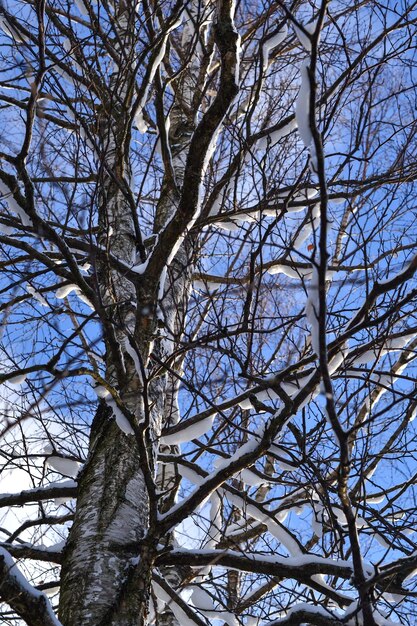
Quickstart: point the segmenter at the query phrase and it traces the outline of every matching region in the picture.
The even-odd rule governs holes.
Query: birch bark
[[[139,543],[149,525],[149,497],[143,472],[144,463],[133,435],[122,432],[115,420],[110,407],[102,400],[92,424],[88,461],[80,479],[76,516],[69,537],[63,565],[60,616],[64,626],[102,624],[137,624],[138,607],[143,601],[143,590],[139,587],[131,594],[128,602],[123,601],[123,588],[132,558],[137,555]],[[129,150],[130,140],[129,123],[132,107],[133,67],[135,56],[134,26],[135,22],[134,8],[128,3],[121,3],[117,20],[120,47],[126,62],[125,67],[116,67],[110,79],[111,99],[102,105],[99,117],[99,147],[100,165],[97,189],[99,224],[98,242],[101,252],[96,265],[96,290],[102,302],[103,333],[107,350],[106,379],[118,392],[121,401],[131,415],[132,425],[136,430],[144,418],[143,381],[132,354],[132,344],[142,365],[148,360],[151,334],[150,312],[156,308],[138,300],[139,288],[118,271],[111,268],[108,252],[130,266],[134,266],[139,250],[129,193],[130,175]]]
[[[145,261],[145,252],[138,235],[135,219],[135,205],[129,202],[129,121],[133,117],[131,68],[134,60],[134,11],[127,6],[120,10],[119,22],[120,36],[127,62],[123,68],[116,68],[112,78],[114,99],[103,106],[100,129],[101,165],[97,192],[99,220],[98,236],[100,249],[96,270],[96,291],[101,297],[103,334],[107,350],[107,380],[117,392],[118,404],[124,408],[126,434],[120,430],[111,414],[111,405],[102,401],[92,426],[88,461],[81,477],[76,515],[64,556],[60,608],[60,617],[64,626],[141,626],[146,623],[152,573],[158,543],[173,541],[171,536],[163,538],[158,527],[158,511],[174,501],[172,475],[156,471],[157,444],[162,424],[174,421],[181,361],[164,366],[176,347],[183,331],[191,276],[193,240],[190,230],[199,211],[202,180],[210,151],[226,112],[237,92],[236,77],[237,34],[234,29],[232,3],[227,1],[219,5],[216,40],[222,59],[221,92],[200,122],[192,105],[195,101],[197,66],[192,65],[174,85],[175,103],[172,109],[165,161],[167,165],[155,217],[154,230],[156,243],[149,255],[149,266],[135,277],[111,265],[109,251],[128,268]],[[151,353],[154,361],[162,364],[158,374],[148,381],[148,364]],[[160,616],[165,626],[174,626],[177,622],[167,606]],[[169,566],[164,574],[175,587],[181,581],[177,571]],[[185,37],[183,45],[186,55],[193,46],[193,37]],[[167,497],[160,499],[157,494],[165,491]]]
[[[149,527],[149,498],[140,451],[132,436],[121,431],[113,418],[111,409],[102,401],[92,425],[88,463],[80,479],[76,518],[70,533],[63,566],[60,616],[64,626],[100,624],[137,624],[141,614],[145,619],[148,584],[139,585],[125,595],[124,587],[129,576],[129,564],[135,561],[141,541]],[[107,380],[119,389],[121,399],[134,418],[136,428],[147,419],[143,396],[148,395],[147,401],[151,409],[150,433],[144,435],[148,448],[150,464],[148,471],[154,469],[154,443],[163,423],[175,420],[178,385],[175,376],[162,374],[145,391],[141,374],[131,356],[132,344],[142,366],[147,363],[151,349],[161,361],[169,356],[183,328],[191,266],[189,257],[192,247],[187,243],[182,246],[169,270],[160,294],[152,292],[142,280],[135,286],[118,271],[111,269],[105,251],[97,264],[97,288],[105,310],[106,326],[104,333],[107,345]],[[129,139],[126,134],[132,104],[127,85],[129,77],[118,71],[112,78],[114,85],[126,84],[124,96],[121,102],[111,102],[101,117],[101,138],[102,161],[98,193],[99,203],[99,241],[101,248],[132,267],[138,258],[137,240],[130,206],[124,190],[130,178]],[[173,163],[177,186],[181,185],[185,160],[184,154],[192,132],[189,121],[176,106],[169,138],[176,141]],[[156,235],[175,212],[178,196],[174,185],[165,177],[160,201],[156,211],[155,229]],[[172,476],[160,472],[156,481],[161,491],[169,489]],[[173,614],[167,608],[163,617],[165,624],[176,624]],[[158,323],[164,327],[159,340],[153,341]],[[121,40],[130,43],[132,38],[125,36]],[[128,17],[122,26],[130,26]],[[150,576],[151,566],[144,568]],[[171,578],[175,575],[170,567]]]

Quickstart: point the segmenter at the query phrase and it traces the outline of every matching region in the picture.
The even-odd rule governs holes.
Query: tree
[[[212,618],[229,625],[379,625],[415,623],[416,518],[416,384],[417,312],[415,62],[416,2],[242,2],[203,0],[148,2],[74,0],[9,0],[0,5],[2,71],[0,83],[2,126],[0,157],[1,334],[2,464],[0,587],[3,624],[85,626],[206,625]]]

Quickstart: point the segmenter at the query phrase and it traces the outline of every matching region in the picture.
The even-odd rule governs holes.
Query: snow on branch
[[[2,178],[0,178],[0,192],[2,197],[0,199],[7,203],[10,210],[16,214],[20,219],[23,226],[32,226],[32,222],[26,211],[23,206],[24,204],[22,197],[20,193],[13,193],[12,189],[10,188]],[[19,201],[16,198],[18,195]],[[13,177],[8,176],[9,179]],[[3,176],[6,177],[5,173]]]
[[[0,598],[5,602],[25,621],[28,626],[61,626],[61,622],[56,617],[46,595],[36,589],[30,584],[19,570],[9,552],[0,546]]]
[[[239,552],[230,550],[185,550],[175,549],[157,556],[157,564],[172,565],[185,565],[193,567],[198,567],[210,565],[243,571],[294,579],[307,584],[310,577],[318,574],[333,575],[349,580],[354,572],[351,562],[332,559],[310,554],[288,558],[258,554],[249,554],[243,555]]]
[[[158,45],[152,54],[150,63],[147,69],[147,73],[141,86],[137,102],[134,108],[135,109],[134,118],[135,124],[140,133],[146,133],[148,129],[148,126],[144,118],[143,113],[154,78],[158,69],[161,64],[164,57],[168,40],[170,33],[178,27],[182,21],[182,12],[179,16],[175,16],[172,23],[165,28],[163,35]]]
[[[152,586],[156,596],[160,600],[168,607],[178,621],[182,626],[207,626],[207,623],[198,616],[190,607],[161,576],[154,572]]]
[[[173,431],[162,436],[160,441],[164,444],[169,445],[176,445],[196,439],[202,436],[212,429],[216,412],[200,420],[191,421],[191,419],[185,421],[189,424],[184,424],[182,428],[178,428],[181,426],[181,421],[177,426],[174,432],[174,427],[169,431]]]
[[[262,48],[263,65],[262,68],[264,72],[268,69],[269,57],[270,51],[280,45],[286,38],[288,33],[288,29],[286,25],[282,27],[264,41]]]
[[[0,548],[6,549],[14,558],[21,559],[29,559],[60,564],[62,561],[62,555],[63,545],[53,546],[48,547],[42,546],[37,546],[25,543],[11,544],[5,542],[0,544]]]
[[[326,608],[321,606],[313,606],[305,603],[301,603],[290,608],[286,615],[279,619],[267,622],[267,626],[301,626],[307,623],[313,626],[343,626],[342,617],[334,614],[333,612]],[[362,622],[355,622],[358,624]]]
[[[66,480],[66,481],[51,483],[48,485],[33,489],[25,490],[15,494],[0,494],[0,507],[13,506],[21,506],[25,504],[39,502],[59,498],[72,498],[76,497],[78,488],[77,483],[73,480]]]

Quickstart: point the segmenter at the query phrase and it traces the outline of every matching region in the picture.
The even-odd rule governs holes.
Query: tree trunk
[[[141,468],[149,462],[151,475],[156,464],[154,444],[163,424],[177,421],[176,409],[177,377],[163,372],[145,389],[137,361],[132,356],[132,345],[141,363],[145,368],[151,351],[161,363],[170,355],[183,330],[191,266],[190,260],[191,248],[189,241],[180,249],[168,272],[163,295],[139,278],[135,286],[119,272],[111,268],[105,253],[97,262],[97,286],[105,311],[103,333],[107,349],[107,380],[118,390],[120,398],[133,417],[136,438],[121,431],[115,421],[111,410],[104,401],[100,404],[92,426],[88,460],[80,478],[76,515],[66,548],[62,571],[60,617],[64,626],[121,626],[131,626],[143,623],[148,609],[152,564],[157,538],[155,525],[150,529],[149,486]],[[101,247],[131,266],[135,263],[135,232],[130,207],[122,190],[130,174],[125,131],[130,111],[126,99],[120,108],[112,102],[102,118],[102,164],[99,191],[99,241]],[[176,135],[177,147],[172,157],[178,184],[183,174],[183,150],[191,135],[182,115],[177,112],[171,133]],[[175,186],[165,178],[155,220],[155,231],[162,229],[174,211],[177,198]],[[159,473],[155,480],[159,490],[167,492],[166,503],[172,503],[175,493],[170,494],[172,476]],[[168,608],[162,615],[164,624],[172,626],[177,623]],[[145,397],[150,411],[151,422],[148,430],[139,432],[142,423],[147,419]],[[158,325],[162,327],[160,338],[155,340]],[[167,574],[176,578],[172,566]]]
[[[144,249],[136,228],[135,202],[129,203],[130,166],[129,161],[129,123],[133,114],[130,91],[131,78],[128,64],[123,70],[117,69],[114,78],[114,101],[103,107],[100,135],[102,150],[98,192],[100,257],[96,266],[97,290],[103,304],[102,317],[104,339],[107,350],[107,380],[117,392],[117,401],[125,407],[124,428],[133,434],[122,434],[104,403],[99,409],[92,429],[89,457],[80,481],[80,496],[63,563],[60,614],[64,626],[141,626],[145,623],[150,595],[152,570],[158,542],[171,543],[172,537],[160,537],[157,514],[175,500],[175,485],[171,475],[156,471],[157,444],[162,425],[177,420],[176,397],[183,360],[169,361],[183,332],[191,277],[193,246],[192,234],[184,230],[178,234],[176,255],[152,275],[149,269],[128,280],[121,269],[113,264],[108,251],[130,267],[145,260]],[[236,94],[236,34],[230,17],[231,5],[226,3],[223,17],[230,36],[226,46],[218,26],[218,44],[224,57],[225,94],[215,100],[205,128],[200,130],[201,146],[194,135],[197,120],[195,102],[198,91],[196,80],[198,65],[191,65],[174,83],[175,103],[171,110],[168,144],[161,142],[165,173],[154,219],[154,232],[160,245],[172,217],[182,217],[185,189],[189,189],[190,225],[197,208],[200,182],[205,168],[204,159],[230,103]],[[197,168],[188,179],[184,176],[191,138],[198,147]],[[127,11],[120,20],[126,36],[119,39],[128,47],[132,38],[129,34],[130,18]],[[178,623],[167,606],[160,615],[165,626],[173,626]],[[192,26],[182,41],[185,57],[193,48]],[[178,573],[171,566],[163,573],[176,587],[180,581]],[[160,371],[148,380],[149,368]],[[158,492],[167,493],[159,499]]]
[[[149,504],[142,474],[139,468],[139,457],[137,448],[132,443],[132,437],[122,433],[105,405],[101,404],[95,417],[92,429],[88,464],[80,480],[75,521],[70,533],[62,575],[62,587],[60,607],[61,619],[65,626],[100,624],[108,613],[117,603],[129,566],[130,559],[138,554],[138,546],[148,525]],[[107,624],[136,624],[139,597],[132,597],[121,613],[117,612]]]
[[[60,618],[65,626],[137,624],[141,605],[145,613],[144,592],[150,584],[138,585],[125,599],[123,589],[139,551],[139,545],[149,527],[149,495],[142,469],[144,460],[132,434],[123,433],[114,418],[111,404],[101,401],[92,425],[88,460],[80,478],[75,520],[70,532],[63,563],[60,605]],[[133,211],[129,199],[131,173],[129,160],[130,120],[132,109],[132,68],[134,60],[134,7],[120,3],[118,19],[119,40],[127,66],[116,69],[110,79],[111,98],[100,106],[98,135],[100,163],[96,196],[98,205],[98,242],[101,251],[95,267],[96,292],[102,304],[103,337],[106,347],[106,379],[118,393],[120,401],[130,413],[130,420],[137,436],[140,423],[144,421],[143,381],[132,353],[132,344],[141,363],[145,364],[149,356],[151,337],[155,324],[149,325],[149,316],[155,312],[155,302],[138,302],[138,287],[111,265],[109,252],[130,267],[139,262]]]

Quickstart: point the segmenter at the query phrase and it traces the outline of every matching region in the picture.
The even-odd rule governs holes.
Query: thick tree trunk
[[[155,472],[158,438],[162,425],[176,419],[177,376],[181,373],[182,361],[172,362],[164,371],[164,366],[172,355],[183,332],[191,274],[192,238],[185,223],[177,234],[175,259],[168,260],[169,266],[153,263],[154,276],[148,269],[129,281],[120,269],[111,265],[108,251],[129,266],[145,260],[135,221],[135,202],[129,204],[129,121],[132,116],[129,70],[123,69],[114,76],[114,101],[103,107],[101,131],[102,154],[98,193],[100,257],[96,267],[97,289],[103,303],[102,319],[107,355],[107,377],[127,410],[134,434],[122,434],[104,403],[99,409],[92,428],[89,457],[80,482],[80,496],[63,563],[60,616],[64,626],[141,626],[145,624],[150,595],[152,570],[157,546],[162,539],[169,543],[173,537],[162,538],[158,532],[157,513],[174,502],[172,476]],[[182,223],[187,187],[189,194],[189,225],[198,210],[199,187],[206,166],[205,159],[228,107],[236,94],[237,36],[231,19],[232,5],[225,2],[217,30],[217,41],[223,60],[222,76],[224,93],[215,100],[203,130],[198,126],[194,99],[198,93],[195,79],[199,66],[192,66],[178,78],[175,86],[176,98],[170,117],[169,146],[162,147],[166,171],[155,216],[154,231],[161,246],[175,212],[179,217],[174,227]],[[161,371],[148,385],[144,379],[151,352]],[[160,616],[164,626],[177,626],[177,621],[167,606]],[[192,138],[197,165],[193,162],[189,178],[184,175]],[[176,587],[181,579],[172,566],[163,573]],[[183,45],[187,54],[192,48],[192,27],[184,38]],[[158,502],[157,491],[166,493]],[[199,128],[200,142],[194,136]],[[128,35],[120,41],[131,41]]]
[[[165,372],[152,381],[145,394],[151,414],[149,428],[142,433],[136,430],[137,437],[123,433],[116,424],[111,410],[104,401],[100,404],[92,426],[88,460],[81,476],[75,521],[70,533],[63,562],[60,616],[64,626],[136,626],[146,619],[153,556],[157,539],[149,525],[150,504],[147,483],[141,469],[148,455],[152,481],[156,464],[154,443],[157,439],[163,423],[176,421],[176,396],[178,389],[176,376]],[[139,278],[136,286],[109,265],[104,254],[97,267],[97,286],[107,314],[103,330],[107,349],[107,380],[118,390],[120,397],[132,415],[137,430],[146,418],[143,383],[128,345],[131,339],[142,364],[147,363],[151,349],[159,362],[164,362],[172,353],[183,330],[191,271],[191,247],[188,239],[178,253],[167,274],[163,295],[147,290]],[[130,208],[120,188],[127,176],[129,167],[119,144],[119,134],[113,130],[126,122],[126,114],[115,120],[113,113],[106,130],[110,137],[104,157],[110,164],[104,164],[100,191],[100,245],[131,266],[136,253],[134,225],[130,215]],[[165,184],[157,210],[155,225],[156,233],[163,227],[174,211],[177,198],[175,189]],[[162,506],[173,502],[171,476],[159,472],[155,481],[160,491],[166,491],[167,497],[162,499]],[[183,161],[179,151],[174,155],[175,173],[181,178]],[[161,616],[165,625],[174,626],[177,622],[168,608]],[[179,581],[172,566],[166,573],[172,579]],[[185,126],[181,116],[171,131],[176,132],[178,125]],[[190,133],[183,133],[182,151]],[[158,324],[162,326],[160,338],[155,339]],[[137,440],[142,439],[142,450]],[[179,372],[180,365],[173,366]],[[109,173],[117,175],[115,180]]]
[[[137,555],[139,542],[148,526],[149,505],[142,474],[139,468],[138,450],[132,443],[132,437],[122,433],[105,405],[101,403],[94,421],[91,436],[89,462],[80,479],[76,518],[69,537],[62,575],[62,587],[60,609],[62,622],[67,626],[100,624],[116,605],[132,558]],[[139,598],[133,596],[122,611],[117,611],[107,624],[136,624]]]
[[[99,115],[98,138],[100,162],[96,195],[98,212],[98,242],[101,251],[95,267],[95,287],[102,304],[103,336],[106,348],[106,379],[112,385],[129,414],[136,436],[121,431],[114,418],[112,404],[101,401],[92,426],[88,460],[80,478],[76,513],[64,556],[60,604],[60,618],[65,626],[122,625],[136,625],[145,612],[149,581],[130,589],[128,599],[123,592],[140,551],[139,545],[149,527],[149,495],[143,471],[145,455],[135,443],[140,423],[145,419],[143,385],[137,362],[146,363],[149,356],[152,331],[155,324],[149,325],[149,319],[156,308],[156,302],[138,302],[139,288],[111,265],[109,253],[130,267],[138,263],[139,245],[129,196],[130,174],[129,152],[132,103],[132,69],[134,62],[134,6],[130,3],[120,3],[117,21],[121,53],[125,63],[121,69],[116,67],[110,79],[109,102],[102,102]],[[138,359],[132,358],[132,343]],[[146,304],[150,304],[150,310],[142,313]],[[158,413],[158,405],[152,413]]]

